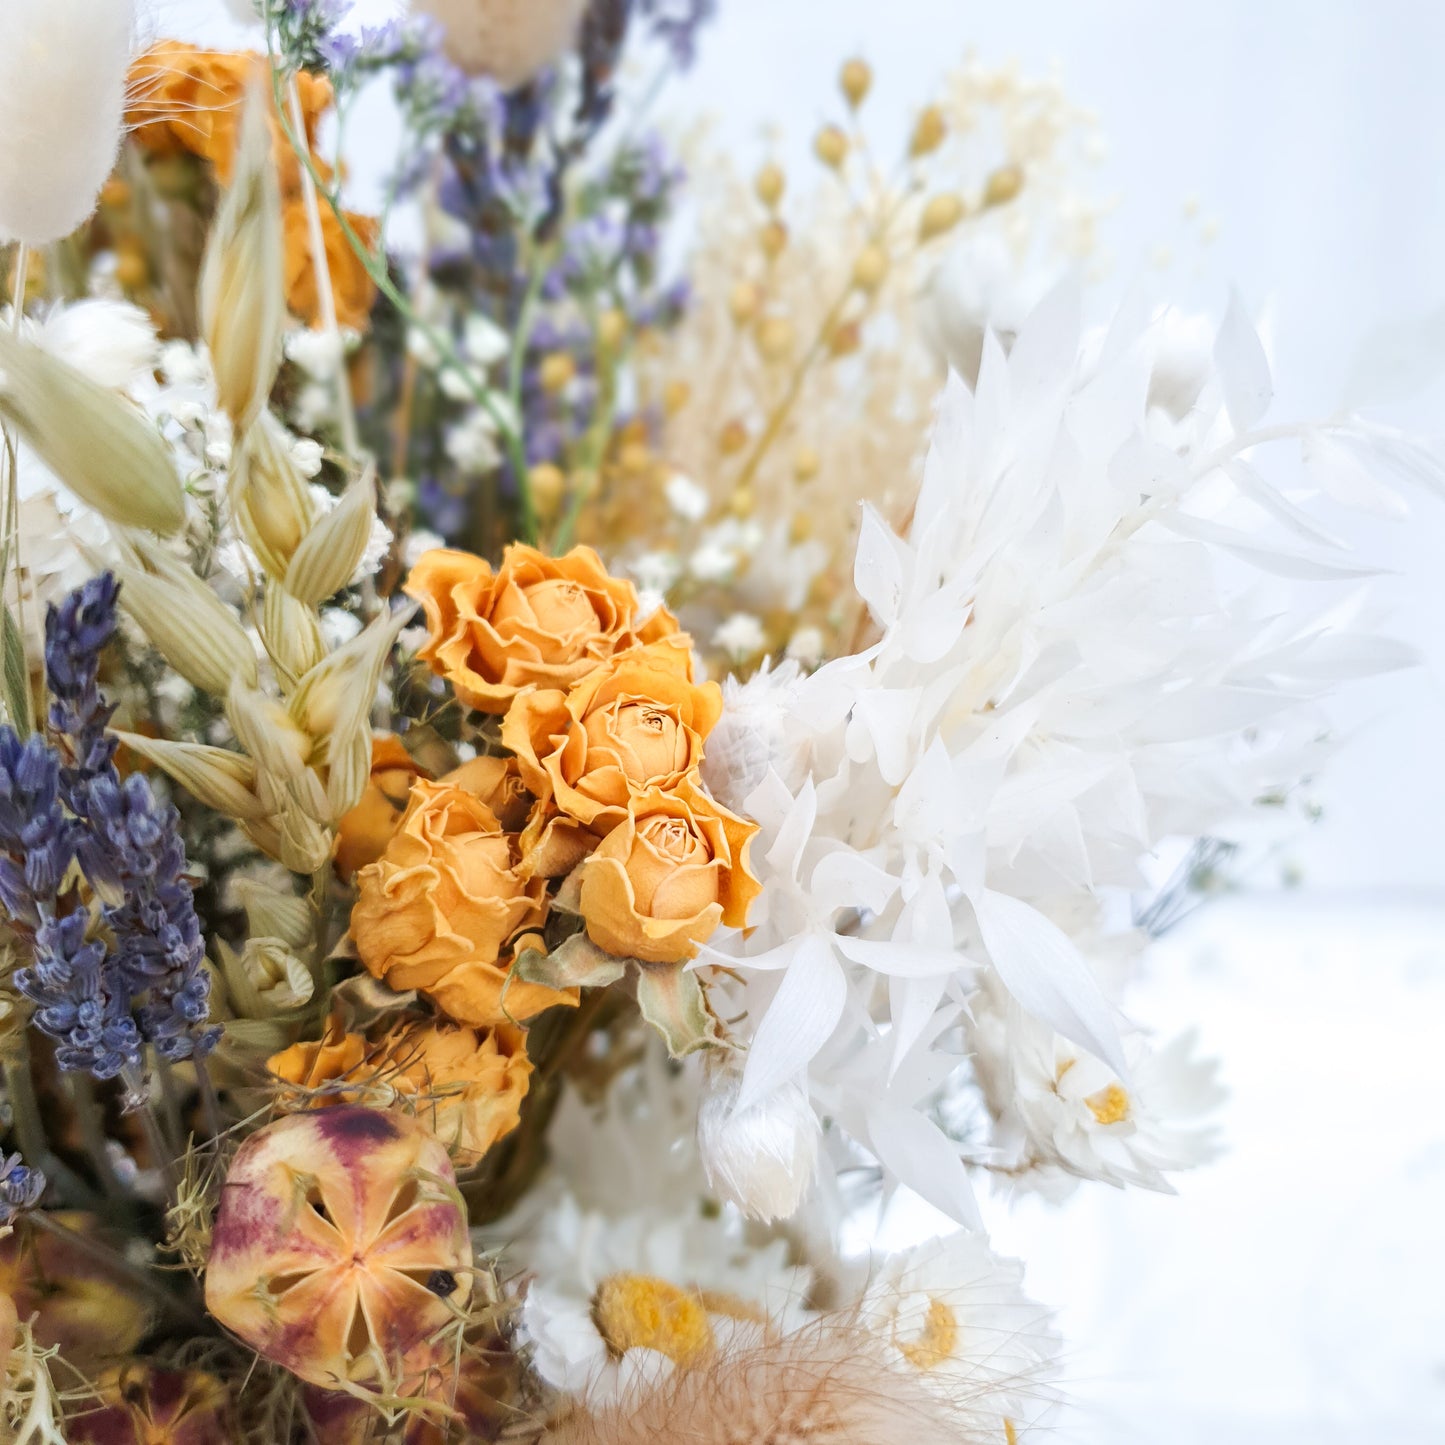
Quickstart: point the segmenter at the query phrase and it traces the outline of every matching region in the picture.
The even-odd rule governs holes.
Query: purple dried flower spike
[[[85,584],[47,614],[46,669],[52,699],[48,717],[54,745],[36,736],[22,744],[10,729],[0,729],[0,899],[14,917],[35,929],[35,965],[15,973],[16,987],[36,1005],[35,1024],[56,1041],[60,1067],[109,1078],[139,1064],[147,1042],[169,1061],[203,1057],[215,1046],[220,1030],[204,1028],[209,1012],[209,977],[204,967],[204,941],[185,873],[186,861],[175,809],[157,802],[143,776],[121,780],[114,764],[115,742],[105,734],[113,709],[98,687],[100,654],[116,628],[117,583],[108,573]],[[60,888],[73,857],[105,903],[101,914],[115,943],[112,951],[89,937],[89,915],[84,909],[61,914]]]

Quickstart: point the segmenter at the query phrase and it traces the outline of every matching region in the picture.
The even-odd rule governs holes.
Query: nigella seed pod
[[[69,235],[90,216],[119,149],[134,20],[134,0],[6,0],[0,64],[0,237],[40,248]]]
[[[465,1211],[455,1190],[453,1169],[444,1146],[419,1124],[394,1113],[342,1105],[287,1117],[253,1135],[238,1151],[225,1181],[204,1282],[207,1307],[216,1318],[260,1353],[309,1383],[331,1389],[348,1385],[381,1388],[412,1378],[438,1336],[464,1309],[472,1287],[472,1253]],[[444,1297],[427,1287],[428,1280],[449,1275],[457,1286]]]
[[[766,1222],[793,1216],[812,1183],[816,1167],[819,1132],[818,1121],[801,1081],[792,1080],[748,1108],[737,1109],[742,1073],[742,1056],[719,1050],[707,1056],[705,1086],[698,1117],[697,1131],[700,1154],[710,1184],[750,1218]]]

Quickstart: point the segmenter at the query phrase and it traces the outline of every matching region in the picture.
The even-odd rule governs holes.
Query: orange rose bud
[[[483,712],[504,713],[519,690],[529,684],[565,690],[617,651],[678,632],[676,621],[661,608],[640,628],[636,622],[640,602],[632,582],[610,576],[594,550],[578,546],[561,558],[549,558],[529,545],[509,545],[500,568],[461,551],[439,549],[424,554],[410,574],[405,591],[424,606],[430,637],[419,656],[449,680],[461,701]]]
[[[335,862],[338,874],[345,880],[380,857],[394,833],[406,808],[412,782],[425,773],[395,736],[382,734],[373,737],[371,779],[358,804],[342,817],[339,826],[339,839]]]
[[[610,953],[651,963],[677,963],[690,959],[721,924],[744,927],[748,908],[762,887],[747,867],[749,846],[759,827],[730,813],[689,780],[671,794],[654,787],[630,799],[625,819],[607,835],[583,867],[580,903],[589,938]]]
[[[338,1024],[332,1024],[321,1041],[297,1043],[268,1058],[267,1069],[286,1084],[309,1093],[337,1081],[360,1082],[367,1074],[368,1046],[365,1038],[359,1034],[345,1032]],[[340,1090],[306,1101],[320,1104],[346,1101],[349,1096]]]
[[[284,1082],[309,1091],[332,1082],[354,1086],[313,1100],[318,1103],[366,1102],[375,1105],[391,1093],[398,1108],[412,1115],[446,1146],[458,1167],[472,1167],[498,1141],[517,1127],[533,1067],[527,1055],[523,1031],[509,1024],[481,1032],[462,1026],[402,1021],[371,1045],[361,1036],[334,1029],[320,1042],[297,1044],[269,1059],[267,1069]]]
[[[361,871],[351,927],[357,951],[366,969],[397,991],[419,989],[466,1003],[463,1013],[441,1004],[457,1020],[477,1026],[530,1017],[569,997],[536,985],[513,981],[503,1010],[501,996],[508,970],[499,961],[511,938],[525,928],[541,926],[545,913],[542,881],[524,882],[516,870],[516,846],[487,804],[461,787],[418,779],[413,785],[408,810],[382,858]]]
[[[348,1105],[284,1117],[248,1138],[233,1159],[222,1190],[205,1278],[205,1306],[218,1321],[259,1353],[312,1385],[378,1385],[386,1374],[399,1379],[418,1352],[455,1318],[471,1291],[472,1251],[464,1208],[455,1192],[453,1167],[442,1144],[418,1124],[396,1114]]]

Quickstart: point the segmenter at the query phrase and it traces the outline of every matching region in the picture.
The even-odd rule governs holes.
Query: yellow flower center
[[[899,1339],[895,1331],[895,1344],[908,1362],[921,1372],[933,1370],[953,1357],[958,1344],[958,1323],[953,1310],[937,1298],[931,1298],[922,1328],[916,1336],[907,1340]]]
[[[1006,1445],[1017,1445],[1018,1437],[1016,1429],[1011,1421],[1005,1419],[1004,1424]]]
[[[1131,1105],[1127,1092],[1116,1082],[1106,1088],[1088,1097],[1084,1101],[1100,1125],[1107,1126],[1122,1122],[1129,1117]]]
[[[593,1319],[610,1350],[618,1356],[633,1348],[643,1348],[658,1352],[683,1368],[707,1358],[715,1342],[701,1295],[695,1290],[685,1290],[653,1277],[623,1273],[608,1277],[600,1284],[593,1303]]]

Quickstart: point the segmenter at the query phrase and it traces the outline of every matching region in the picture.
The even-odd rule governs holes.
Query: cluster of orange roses
[[[406,591],[425,606],[429,637],[421,655],[467,705],[499,718],[504,756],[481,757],[441,780],[411,778],[404,814],[379,857],[360,869],[352,930],[360,958],[374,975],[399,989],[421,989],[455,1020],[475,1027],[528,1017],[559,1001],[554,990],[508,977],[509,955],[540,944],[555,886],[575,875],[580,915],[590,941],[610,954],[652,965],[681,965],[723,923],[740,927],[759,886],[747,868],[747,850],[756,827],[726,810],[707,794],[699,777],[705,740],[722,713],[718,685],[695,682],[690,641],[664,609],[642,621],[633,584],[610,576],[589,547],[553,560],[527,546],[513,545],[498,570],[468,554],[441,549],[424,555],[411,574]]]
[[[425,607],[429,636],[421,655],[467,705],[500,721],[482,732],[500,747],[434,779],[392,738],[377,739],[368,791],[341,825],[337,867],[357,884],[350,930],[358,956],[369,972],[398,992],[420,991],[435,1003],[444,1021],[407,1026],[370,1041],[334,1030],[320,1043],[299,1044],[270,1060],[273,1073],[304,1089],[366,1074],[418,1098],[433,1097],[430,1123],[463,1162],[472,1162],[516,1123],[531,1067],[518,1023],[578,998],[578,989],[521,978],[514,965],[523,954],[542,955],[581,929],[595,950],[673,977],[720,925],[742,926],[759,886],[747,864],[755,826],[717,804],[700,781],[705,740],[722,713],[718,685],[695,682],[690,641],[664,609],[643,620],[633,584],[609,575],[595,552],[582,546],[557,559],[514,544],[498,569],[457,550],[430,551],[414,567],[406,590]]]

